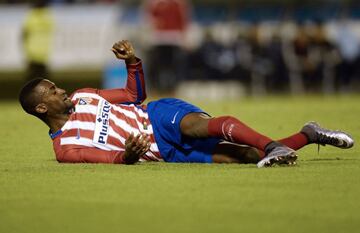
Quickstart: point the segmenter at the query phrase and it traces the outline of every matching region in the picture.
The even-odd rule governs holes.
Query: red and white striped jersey
[[[136,64],[127,66],[128,70],[128,78],[127,87],[123,89],[101,90],[88,88],[79,90],[72,94],[71,99],[75,107],[68,120],[62,127],[59,132],[52,136],[57,160],[61,162],[84,162],[107,163],[123,163],[122,155],[125,150],[125,141],[131,134],[136,135],[141,133],[145,133],[150,136],[151,145],[150,149],[145,155],[140,158],[140,161],[162,161],[153,133],[153,129],[148,116],[145,105],[138,105],[146,98],[141,61]],[[130,102],[126,104],[116,104],[119,103]]]

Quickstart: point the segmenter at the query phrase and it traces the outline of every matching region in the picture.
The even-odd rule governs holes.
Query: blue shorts
[[[166,162],[178,162],[211,163],[213,152],[216,146],[220,142],[220,138],[214,138],[196,139],[185,136],[181,134],[180,123],[183,117],[188,114],[193,112],[204,113],[204,111],[197,107],[179,99],[171,98],[166,98],[151,102],[147,106],[147,111],[152,125],[155,138],[157,144],[161,155]]]

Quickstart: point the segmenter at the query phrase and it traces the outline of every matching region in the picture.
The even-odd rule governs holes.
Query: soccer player
[[[324,129],[314,122],[307,123],[301,131],[289,137],[276,141],[257,132],[239,120],[231,116],[212,117],[197,107],[178,99],[169,98],[151,102],[146,105],[141,104],[146,98],[144,78],[141,60],[135,56],[134,49],[128,41],[119,41],[113,45],[112,50],[118,59],[125,60],[128,73],[126,88],[103,90],[88,88],[77,90],[69,98],[66,92],[47,79],[35,79],[27,83],[20,92],[19,100],[24,110],[28,113],[37,117],[49,126],[57,161],[61,162],[78,163],[82,162],[93,163],[110,163],[133,164],[139,161],[150,161],[215,163],[257,163],[257,167],[271,166],[275,164],[294,164],[297,157],[296,150],[310,143],[327,144],[342,148],[349,148],[353,146],[353,138],[344,132]]]

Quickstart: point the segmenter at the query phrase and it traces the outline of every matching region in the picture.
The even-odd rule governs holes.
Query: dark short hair
[[[44,80],[45,79],[40,78],[36,78],[36,79],[31,80],[24,85],[21,90],[19,94],[19,102],[26,113],[36,116],[40,118],[42,117],[41,114],[37,113],[35,109],[39,102],[40,101],[38,96],[36,92],[34,91],[40,82]]]

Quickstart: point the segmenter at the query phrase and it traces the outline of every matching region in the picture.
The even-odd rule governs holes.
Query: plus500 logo
[[[109,127],[109,118],[111,107],[111,105],[106,101],[104,101],[100,104],[99,109],[97,116],[97,119],[95,131],[94,136],[94,141],[101,144],[106,144],[108,135]]]

